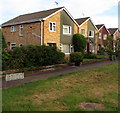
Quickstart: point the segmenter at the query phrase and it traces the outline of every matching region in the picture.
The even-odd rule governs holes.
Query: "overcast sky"
[[[65,6],[67,9],[75,19],[76,18],[86,17],[90,16],[95,24],[105,24],[107,28],[114,27],[118,27],[118,4],[119,0],[0,0],[0,24],[9,20],[15,17],[23,14],[35,12],[40,11],[57,7]],[[57,6],[55,3],[55,1],[59,3]]]

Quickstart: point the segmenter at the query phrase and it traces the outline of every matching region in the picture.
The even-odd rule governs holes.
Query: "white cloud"
[[[10,19],[22,14],[34,12],[39,11],[56,7],[55,2],[56,1],[59,3],[58,7],[61,6],[65,6],[68,10],[73,16],[75,18],[79,18],[83,16],[83,12],[84,14],[84,16],[89,16],[94,17],[93,21],[95,20],[103,22],[108,25],[109,24],[111,26],[116,26],[116,20],[117,22],[116,17],[112,16],[110,18],[109,17],[106,13],[106,16],[95,16],[101,14],[106,11],[111,9],[113,6],[117,5],[119,0],[87,0],[1,0],[0,3],[0,24],[4,22],[9,20]],[[111,20],[114,20],[115,20],[115,21],[110,22],[112,21]],[[110,20],[110,21],[108,21],[108,19]],[[103,20],[105,21],[102,21]]]
[[[106,24],[104,25],[108,28],[111,28],[118,27],[118,17],[108,16],[92,16],[92,20],[94,21],[94,24]]]
[[[91,1],[85,0],[66,0],[61,3],[66,6],[67,9],[73,14],[74,14],[75,17],[78,17],[82,16],[82,12],[83,13],[87,16],[95,15],[98,14],[102,13],[107,10],[108,10],[115,5],[117,5],[119,0],[89,0]]]

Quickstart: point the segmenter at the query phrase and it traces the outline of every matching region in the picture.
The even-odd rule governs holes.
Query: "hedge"
[[[2,62],[3,62],[2,66],[3,70],[16,69],[21,69],[31,67],[37,67],[51,65],[60,63],[64,60],[65,54],[59,51],[56,47],[45,46],[41,46],[27,45],[29,46],[25,46],[17,48],[16,48],[12,51],[9,50],[5,51],[2,52]]]

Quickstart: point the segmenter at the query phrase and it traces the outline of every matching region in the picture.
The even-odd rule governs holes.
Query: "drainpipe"
[[[43,45],[43,21],[44,20],[40,19],[41,25],[41,31],[40,29],[41,33],[41,35],[40,38],[41,36],[40,40],[40,44]]]

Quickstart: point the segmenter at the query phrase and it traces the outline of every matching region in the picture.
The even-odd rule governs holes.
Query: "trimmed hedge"
[[[84,55],[84,58],[91,59],[97,59],[97,55],[95,54],[90,54],[88,53]]]
[[[84,56],[82,52],[74,52],[70,54],[70,62],[74,62],[76,66],[79,66],[80,64],[81,61],[82,63],[83,59]]]
[[[31,67],[37,67],[51,65],[60,63],[64,60],[65,54],[59,51],[56,47],[45,46],[41,46],[27,45],[29,46],[25,46],[17,48],[16,48],[12,51],[9,50],[5,51],[2,52],[3,70],[16,69],[21,69]]]
[[[83,52],[83,54],[86,47],[86,42],[87,44],[86,39],[82,34],[76,33],[78,34],[75,34],[74,33],[72,42],[74,46],[74,51],[77,52]]]

